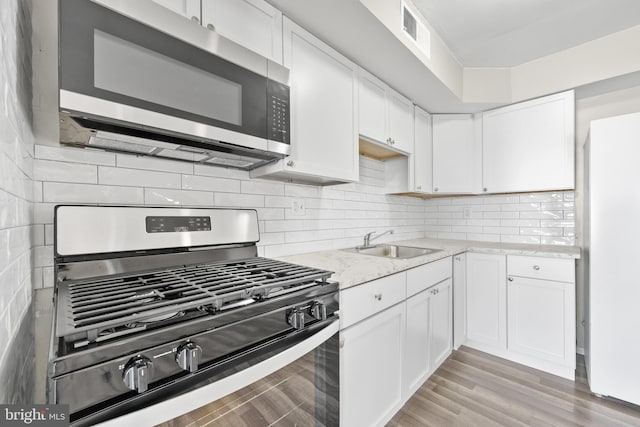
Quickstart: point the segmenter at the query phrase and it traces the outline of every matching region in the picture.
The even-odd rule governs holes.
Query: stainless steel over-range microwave
[[[59,103],[61,118],[61,141],[65,143],[249,169],[289,155],[289,93],[287,69],[149,0],[59,0]]]

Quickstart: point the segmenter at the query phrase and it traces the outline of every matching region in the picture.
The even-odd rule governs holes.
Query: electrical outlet
[[[467,207],[463,208],[463,217],[466,218],[471,218],[472,213],[472,209],[470,207]]]
[[[295,216],[304,216],[305,214],[305,203],[303,199],[296,199],[292,200],[292,215]]]

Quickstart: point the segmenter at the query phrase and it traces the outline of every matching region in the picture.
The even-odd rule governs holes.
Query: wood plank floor
[[[570,381],[462,346],[434,373],[388,424],[388,427],[505,426],[585,426],[610,427],[619,426],[640,426],[640,407],[597,397],[589,392],[583,358],[579,357],[576,382]]]

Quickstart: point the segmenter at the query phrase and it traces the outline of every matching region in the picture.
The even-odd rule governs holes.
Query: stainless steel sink
[[[405,246],[381,244],[367,247],[356,247],[348,250],[348,251],[366,255],[368,255],[388,258],[405,259],[412,258],[417,256],[426,255],[440,251],[440,249],[425,248],[421,248]]]

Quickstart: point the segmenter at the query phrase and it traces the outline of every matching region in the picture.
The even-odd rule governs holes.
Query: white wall
[[[30,0],[6,0],[0,8],[0,183],[0,344],[0,402],[7,403],[22,399],[16,397],[17,387],[23,387],[8,379],[14,372],[16,359],[23,365],[28,358],[27,354],[12,354],[9,349],[22,349],[30,343],[15,343],[20,340],[33,339],[29,336],[15,336],[29,310],[32,293],[32,237],[34,233],[32,218],[33,185],[32,181],[34,140],[32,130],[31,47]]]

